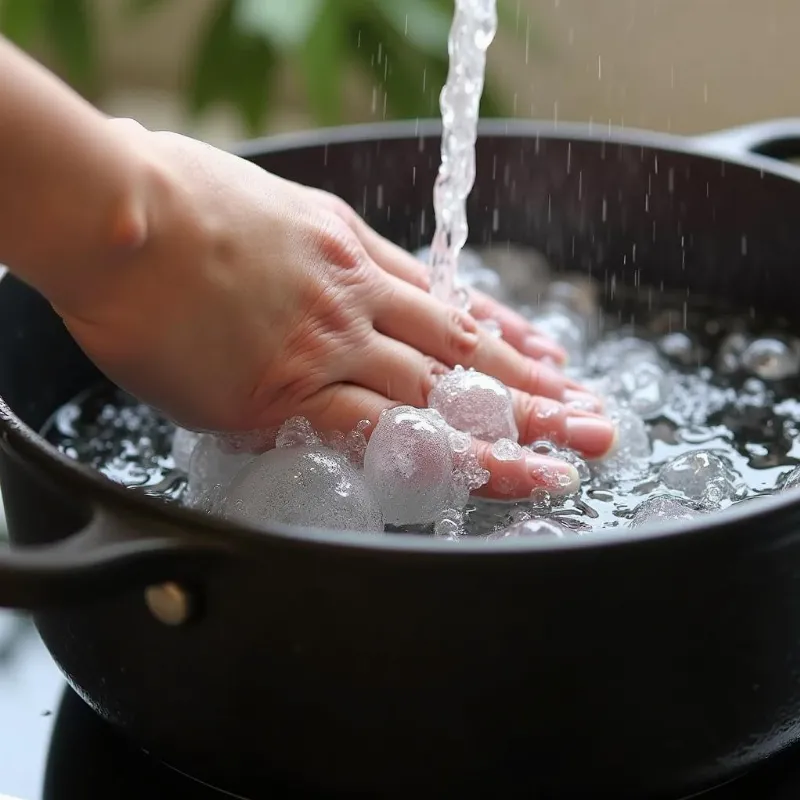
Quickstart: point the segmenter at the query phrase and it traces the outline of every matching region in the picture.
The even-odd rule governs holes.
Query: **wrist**
[[[154,207],[159,188],[166,180],[162,169],[149,158],[145,142],[146,131],[139,127],[136,137],[118,121],[98,117],[96,130],[92,131],[97,158],[94,164],[88,164],[82,183],[63,192],[56,188],[57,176],[53,176],[52,198],[38,220],[39,233],[32,237],[30,246],[19,248],[17,260],[9,265],[19,276],[43,294],[62,316],[82,316],[115,292],[127,269],[148,246],[155,218]]]

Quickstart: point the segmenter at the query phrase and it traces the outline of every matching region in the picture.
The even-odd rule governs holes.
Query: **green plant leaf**
[[[453,0],[425,0],[425,4],[436,8],[441,15],[442,27],[436,36],[443,37],[440,45],[427,51],[422,49],[394,23],[390,23],[383,14],[391,0],[365,4],[354,0],[359,12],[356,31],[362,46],[354,51],[365,69],[369,71],[385,93],[386,108],[395,118],[439,117],[439,94],[446,79],[448,67],[447,40],[453,7]],[[481,111],[487,116],[502,116],[505,112],[505,105],[495,83],[488,78],[482,98]],[[376,52],[378,48],[384,54],[381,65],[377,63]],[[399,7],[405,14],[406,4],[400,3]],[[447,30],[442,29],[446,18]]]
[[[522,18],[523,13],[520,0],[498,0],[496,5],[498,21],[498,29],[514,29],[519,25],[524,25],[524,21]]]
[[[452,10],[450,13],[429,0],[374,0],[374,4],[387,23],[393,27],[397,33],[407,38],[410,45],[416,50],[438,58],[447,53],[447,41],[452,19]]]
[[[10,40],[19,46],[25,48],[32,42],[41,26],[42,20],[42,5],[41,0],[0,0],[0,31]]]
[[[234,16],[235,0],[223,0],[210,14],[199,41],[188,93],[189,112],[196,117],[217,103],[226,101],[233,104],[251,135],[256,135],[262,131],[267,119],[269,110],[269,90],[276,59],[274,52],[263,39],[243,32],[236,27]]]
[[[293,49],[304,45],[319,14],[328,6],[335,11],[341,0],[236,0],[234,11],[235,26],[242,31],[262,37],[281,49]]]
[[[210,13],[199,35],[187,97],[190,112],[194,115],[199,115],[215,102],[225,95],[230,69],[226,58],[233,46],[232,15],[234,0],[225,0]]]
[[[498,20],[498,31],[503,31],[514,34],[517,46],[524,46],[538,57],[548,57],[552,55],[552,50],[541,28],[534,19],[531,11],[522,9],[519,0],[498,0],[497,4]]]
[[[278,60],[272,48],[261,39],[253,38],[242,43],[240,57],[240,70],[238,83],[235,88],[233,99],[250,134],[255,136],[263,133],[267,122],[270,110],[270,97],[271,77]]]
[[[94,90],[97,76],[94,31],[91,15],[86,0],[43,0],[42,17],[49,40],[52,42],[56,56],[64,69],[66,78],[72,85],[80,90],[90,92]]]
[[[386,113],[396,118],[412,118],[436,116],[438,112],[438,96],[445,79],[447,70],[446,51],[443,57],[438,59],[427,57],[414,50],[405,39],[392,28],[388,30],[384,21],[377,14],[363,14],[351,24],[351,35],[355,40],[355,54],[380,91],[380,96],[376,98],[377,112],[382,113],[385,92]]]
[[[333,2],[326,2],[320,10],[299,53],[300,66],[303,72],[308,103],[315,119],[318,124],[327,126],[340,124],[342,120],[342,91],[346,61],[346,38],[345,17],[342,12],[342,7]]]
[[[495,85],[488,75],[485,80],[484,90],[482,94],[479,112],[480,118],[493,118],[510,116],[511,110],[507,102],[504,101],[502,92]]]

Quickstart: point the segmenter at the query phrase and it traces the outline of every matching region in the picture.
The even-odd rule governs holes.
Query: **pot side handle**
[[[701,152],[720,156],[740,157],[750,155],[759,155],[783,161],[800,158],[800,118],[785,118],[745,125],[701,135],[689,138]]]
[[[140,520],[141,528],[137,530],[137,520],[117,515],[101,509],[95,509],[90,520],[81,530],[65,539],[46,545],[0,548],[0,607],[29,611],[94,602],[129,591],[171,582],[196,581],[199,572],[207,573],[229,549],[223,543],[204,535],[180,533],[166,525]]]

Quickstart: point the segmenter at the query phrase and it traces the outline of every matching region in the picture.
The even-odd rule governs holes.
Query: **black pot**
[[[792,493],[671,527],[595,534],[570,540],[451,544],[419,536],[363,536],[280,527],[268,533],[230,525],[134,494],[58,454],[35,433],[53,411],[99,377],[44,300],[9,276],[0,283],[0,477],[13,550],[0,554],[0,604],[33,609],[43,640],[75,689],[96,709],[155,755],[186,772],[236,791],[267,773],[328,790],[386,796],[562,795],[632,797],[679,796],[728,779],[797,740],[800,730],[800,496]],[[800,122],[786,122],[696,139],[524,122],[485,124],[479,142],[476,186],[470,201],[472,242],[513,241],[539,248],[559,267],[589,271],[607,285],[670,288],[791,315],[800,289],[800,171],[766,157],[800,151]],[[241,152],[268,170],[343,195],[376,228],[410,249],[431,237],[431,188],[439,160],[439,127],[403,124],[333,131],[249,144]]]

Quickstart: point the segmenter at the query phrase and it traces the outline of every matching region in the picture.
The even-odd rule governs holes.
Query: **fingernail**
[[[536,486],[543,488],[553,494],[566,495],[575,493],[580,486],[580,478],[575,466],[565,461],[535,454],[526,456],[526,467]]]
[[[523,340],[521,350],[524,354],[537,359],[551,359],[561,366],[567,363],[567,354],[565,350],[557,344],[546,337],[538,335],[529,335]]]
[[[615,444],[616,436],[616,426],[608,419],[598,416],[581,416],[566,417],[565,424],[567,442],[568,446],[589,458],[600,458],[609,452]]]
[[[567,388],[563,394],[563,403],[571,409],[593,412],[597,413],[603,410],[603,404],[601,399],[587,391],[572,389]]]
[[[458,313],[456,317],[455,336],[454,342],[456,353],[459,359],[469,361],[473,356],[480,342],[480,330],[478,324],[469,314],[463,313]]]

